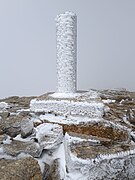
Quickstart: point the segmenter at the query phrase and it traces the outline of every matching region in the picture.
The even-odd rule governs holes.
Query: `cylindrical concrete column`
[[[74,13],[70,12],[66,12],[63,14],[61,14],[56,17],[56,40],[57,50],[56,48],[57,54],[57,93],[75,93],[76,91],[77,83],[76,85],[77,78],[76,80],[77,74],[77,17]]]

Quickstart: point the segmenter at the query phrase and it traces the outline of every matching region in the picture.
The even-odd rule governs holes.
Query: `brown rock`
[[[128,138],[128,133],[125,131],[124,130],[116,129],[111,126],[104,126],[106,125],[101,123],[97,123],[95,124],[91,124],[87,125],[89,124],[79,125],[64,125],[63,129],[64,129],[65,132],[74,132],[80,134],[91,135],[99,137],[107,138],[112,140],[113,141],[118,141],[127,140]]]
[[[125,141],[129,138],[128,134],[125,130],[113,127],[108,121],[107,124],[104,120],[104,122],[96,122],[88,123],[84,122],[84,123],[77,124],[69,123],[71,124],[58,123],[54,121],[53,123],[56,124],[58,124],[64,127],[63,128],[64,133],[68,132],[69,133],[76,133],[84,135],[90,135],[105,138],[111,139],[113,141]],[[46,119],[44,122],[48,122],[50,121]]]
[[[10,113],[7,111],[2,111],[4,112],[0,112],[0,116],[3,118],[6,118],[10,116]]]
[[[5,153],[12,156],[16,156],[20,154],[21,153],[25,153],[29,154],[34,157],[40,157],[41,153],[42,153],[42,149],[39,145],[38,143],[34,142],[24,142],[16,140],[14,140],[9,144],[3,144],[3,149]]]
[[[50,164],[49,166],[46,162],[44,165],[43,179],[44,180],[51,180],[50,168]]]
[[[124,89],[120,90],[113,90],[107,89],[109,90],[105,90],[99,91],[100,95],[101,98],[104,99],[108,99],[117,100],[115,101],[119,102],[124,99],[126,100],[127,99],[131,100],[131,96],[129,92]]]
[[[69,137],[71,137],[70,142],[70,149],[71,153],[73,153],[76,157],[84,159],[90,159],[98,157],[99,155],[106,154],[112,154],[125,151],[130,149],[131,145],[125,142],[124,143],[124,144],[114,142],[109,139],[105,138],[103,138],[95,136],[88,136],[75,133],[71,133],[70,132]],[[78,138],[78,140],[75,139]]]
[[[1,134],[3,135],[0,135],[0,144],[3,144],[3,141],[7,139],[5,138],[7,138],[5,134]]]
[[[59,159],[55,159],[50,166],[47,164],[45,164],[45,166],[46,170],[44,174],[46,174],[44,176],[44,180],[62,180],[60,173],[60,166]]]
[[[0,162],[0,179],[3,180],[34,180],[42,180],[42,175],[40,169],[40,168],[37,161],[30,157],[29,158],[25,158],[17,160],[11,160],[1,159]]]
[[[21,122],[21,137],[24,138],[25,138],[32,134],[33,130],[33,126],[34,128],[33,123],[29,118],[24,118]]]
[[[24,108],[29,108],[29,104],[31,100],[31,99],[36,98],[34,96],[28,97],[21,97],[17,96],[14,96],[10,97],[0,100],[1,103],[3,101],[9,104],[14,105],[13,107],[14,109],[14,106],[18,107],[16,106]]]
[[[9,136],[14,137],[18,135],[19,133],[20,135],[21,129],[21,123],[24,118],[22,115],[16,115],[14,116],[8,116],[10,117],[0,119],[0,130],[1,134],[4,133],[8,134]]]
[[[133,162],[135,158],[135,154],[130,154],[130,150],[134,150],[135,149],[135,145],[128,142],[122,142],[120,143],[112,142],[108,139],[95,137],[88,137],[75,134],[67,134],[66,132],[65,139],[65,143],[66,149],[65,147],[66,160],[67,170],[69,174],[78,171],[79,177],[78,179],[89,179],[93,180],[102,179],[108,180],[109,179],[121,179],[127,177],[131,177],[128,179],[134,179],[135,177],[135,171]],[[131,158],[132,160],[129,159]]]

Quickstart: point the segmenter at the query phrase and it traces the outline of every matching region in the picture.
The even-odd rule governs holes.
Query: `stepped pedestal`
[[[55,94],[45,94],[45,95],[31,101],[30,106],[31,110],[37,112],[42,112],[55,114],[62,115],[69,115],[82,116],[86,116],[90,118],[100,118],[103,116],[104,112],[104,105],[100,100],[100,99],[96,93],[91,91],[83,93],[78,93],[74,94],[74,97],[68,96],[70,97],[62,98],[56,97]]]

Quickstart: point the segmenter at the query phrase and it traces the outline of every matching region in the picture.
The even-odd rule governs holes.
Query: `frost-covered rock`
[[[1,135],[0,136],[0,144],[2,144],[4,140],[8,139],[6,138],[8,137],[4,134],[3,134]]]
[[[27,118],[28,119],[23,119],[21,122],[21,134],[22,138],[25,138],[32,134],[33,130],[33,126],[34,128],[33,124],[32,120],[31,120]]]
[[[30,154],[31,156],[36,157],[40,157],[41,153],[42,153],[42,149],[39,145],[38,143],[34,142],[26,142],[15,140],[14,140],[9,144],[3,144],[3,149],[5,153],[12,156],[16,156],[22,153]]]
[[[66,160],[68,172],[70,172],[66,175],[71,178],[68,179],[72,179],[76,180],[81,179],[87,180],[88,179],[95,180],[100,179],[98,180],[118,179],[129,178],[134,179],[135,177],[134,160],[135,162],[135,143],[131,144],[128,142],[119,143],[113,142],[108,139],[104,138],[100,138],[89,136],[88,137],[75,134],[70,135],[66,134],[65,139]],[[76,176],[72,176],[75,175],[76,173]]]
[[[38,141],[40,145],[43,149],[54,149],[62,142],[63,138],[63,131],[62,126],[56,124],[44,123],[42,124],[38,126],[37,125],[36,132],[36,138]]]
[[[0,121],[0,131],[1,133],[5,133],[12,137],[14,137],[18,135],[19,133],[20,135],[21,129],[21,123],[24,118],[24,116],[23,116],[20,114],[18,114],[18,115],[6,117],[7,118],[1,118]],[[26,119],[27,117],[27,116],[25,117]]]
[[[50,172],[51,178],[57,180],[64,179],[63,173],[61,173],[61,169],[64,167],[61,167],[60,159],[55,159],[52,163],[50,167]]]
[[[44,177],[45,179],[56,180],[60,180],[64,178],[62,177],[61,176],[60,169],[61,167],[60,166],[59,159],[55,159],[51,164],[52,165],[45,164],[45,170]]]
[[[4,109],[8,108],[8,103],[4,102],[0,102],[0,111],[2,110],[6,110]]]
[[[81,113],[76,115],[69,112],[60,114],[56,111],[49,111],[43,108],[39,113],[31,112],[30,109],[24,109],[29,107],[28,102],[31,98],[21,98],[17,97],[9,98],[6,100],[2,100],[10,105],[10,109],[8,108],[0,112],[0,134],[2,134],[0,137],[0,158],[11,158],[16,159],[32,155],[39,162],[44,178],[49,176],[50,171],[54,178],[61,176],[61,179],[70,180],[74,180],[103,179],[107,180],[112,179],[135,179],[135,158],[134,154],[135,144],[134,146],[135,138],[134,128],[135,122],[134,118],[135,116],[135,93],[126,92],[108,91],[101,91],[89,90],[91,91],[77,93],[59,95],[58,93],[54,94],[50,93],[41,96],[36,99],[36,101],[67,101],[70,103],[76,103],[81,102],[81,104],[88,103],[98,104],[96,107],[101,103],[103,106],[102,113],[97,115],[95,117],[87,116],[87,114]],[[34,125],[34,132],[25,138],[21,138],[21,125],[24,119],[30,119]],[[63,146],[63,136],[62,127],[66,136],[64,142],[65,146]],[[47,165],[44,172],[44,163],[49,164]],[[60,125],[60,129],[54,128],[59,126]],[[0,167],[0,173],[3,170]]]
[[[10,116],[10,113],[7,111],[4,111],[0,112],[1,119],[2,118],[4,119]]]
[[[71,133],[73,132],[82,135],[91,135],[99,137],[109,138],[113,140],[119,141],[124,140],[128,140],[129,136],[128,135],[128,131],[124,130],[125,129],[121,127],[123,126],[117,125],[101,118],[94,118],[75,116],[68,116],[62,117],[64,116],[58,116],[51,114],[46,114],[44,115],[40,115],[40,117],[41,121],[49,123],[58,124],[62,126],[65,134],[66,132]]]

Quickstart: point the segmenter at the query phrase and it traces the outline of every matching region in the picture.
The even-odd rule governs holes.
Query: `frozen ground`
[[[135,100],[131,93],[126,91],[94,91],[79,93],[76,97],[70,96],[68,97],[52,96],[52,94],[46,95],[36,98],[36,101],[55,101],[63,103],[68,102],[72,105],[76,104],[77,106],[87,104],[91,107],[96,106],[97,110],[103,113],[97,113],[97,116],[92,117],[82,113],[81,114],[63,113],[49,111],[49,113],[43,109],[40,111],[33,110],[29,107],[29,103],[32,98],[20,98],[14,97],[7,99],[1,101],[1,110],[0,114],[1,118],[0,129],[0,162],[2,158],[6,159],[15,160],[27,157],[31,157],[38,162],[43,176],[46,179],[50,177],[56,180],[64,179],[65,180],[87,180],[106,179],[104,180],[113,179],[135,179],[135,126]],[[22,137],[22,131],[26,130],[25,137]],[[27,121],[27,128],[24,127],[24,123],[22,123]],[[89,95],[93,93],[93,97]],[[93,112],[96,111],[92,109]]]

